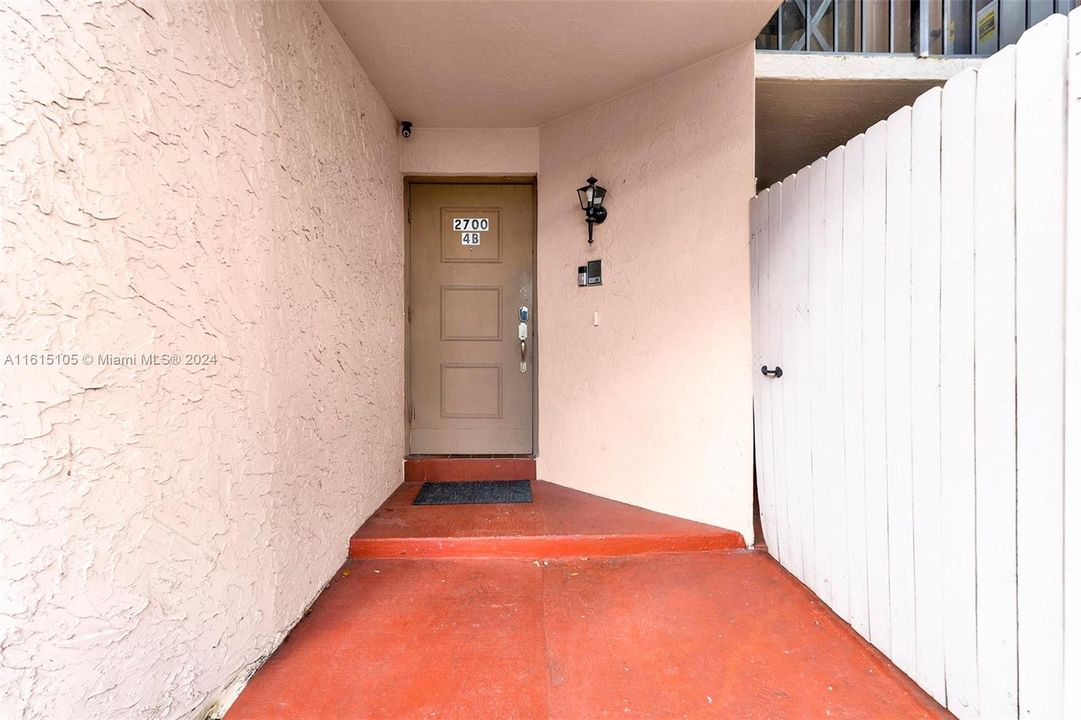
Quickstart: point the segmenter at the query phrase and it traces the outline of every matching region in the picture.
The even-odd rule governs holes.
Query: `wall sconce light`
[[[598,180],[592,176],[587,179],[587,185],[577,190],[582,210],[585,212],[585,220],[588,225],[588,241],[591,245],[593,241],[593,225],[603,223],[607,216],[607,211],[603,206],[606,189],[596,184]]]

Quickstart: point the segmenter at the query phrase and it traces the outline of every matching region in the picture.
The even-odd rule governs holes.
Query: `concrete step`
[[[536,480],[536,459],[525,457],[420,457],[406,459],[404,466],[404,482],[426,482],[480,480]]]
[[[746,547],[745,539],[738,532],[678,518],[609,500],[548,482],[533,481],[534,502],[514,504],[418,506],[411,505],[422,483],[405,482],[350,540],[349,557],[358,558],[468,559],[472,558],[541,559],[589,557],[613,557],[655,553],[732,550]]]

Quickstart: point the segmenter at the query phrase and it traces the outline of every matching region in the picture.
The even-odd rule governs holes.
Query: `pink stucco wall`
[[[96,720],[200,717],[223,687],[272,650],[344,558],[348,536],[400,480],[403,371],[401,193],[396,122],[317,5],[308,3],[136,2],[71,3],[6,0],[0,4],[0,135],[3,209],[0,244],[0,360],[25,354],[73,354],[75,365],[0,366],[0,717]],[[211,354],[217,362],[201,366],[106,366],[98,355]]]
[[[420,128],[414,128],[410,138],[401,140],[401,171],[408,175],[450,175],[461,176],[536,175],[539,168],[539,128]]]
[[[750,43],[541,128],[538,226],[539,476],[547,480],[652,509],[735,529],[752,540],[752,468],[748,202],[753,192],[753,50]],[[574,192],[591,173],[608,189],[609,219],[597,229],[594,247],[587,246],[585,223]],[[578,288],[575,268],[597,256],[604,260],[603,287]]]

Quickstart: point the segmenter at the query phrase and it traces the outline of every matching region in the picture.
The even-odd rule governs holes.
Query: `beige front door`
[[[410,291],[411,375],[410,452],[428,454],[532,453],[534,334],[533,276],[534,198],[532,185],[410,184]],[[523,333],[520,315],[527,314]]]

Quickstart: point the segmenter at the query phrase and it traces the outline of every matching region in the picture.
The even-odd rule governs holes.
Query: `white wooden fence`
[[[1081,717],[1081,580],[1081,205],[1081,10],[1046,20],[975,70],[961,74],[751,201],[755,366],[782,367],[779,379],[755,372],[756,457],[764,534],[770,553],[940,702],[960,717]]]

